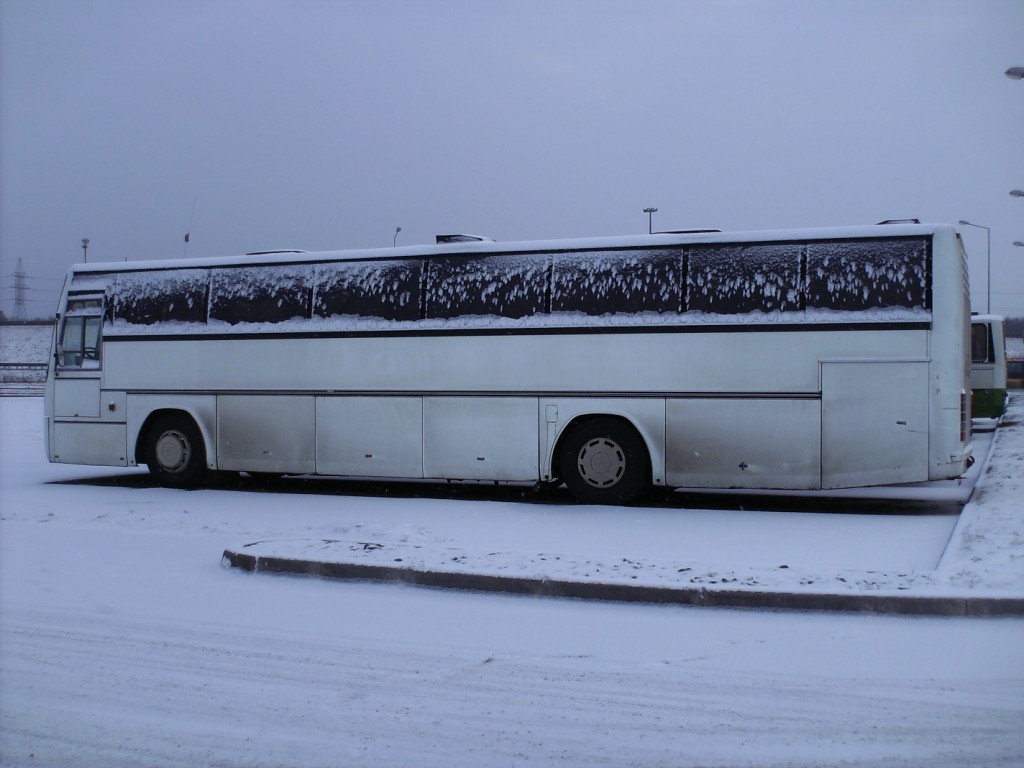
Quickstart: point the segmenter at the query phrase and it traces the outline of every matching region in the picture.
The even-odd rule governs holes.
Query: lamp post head
[[[1024,190],[1016,189],[1009,191],[1009,195],[1016,197],[1024,197]]]
[[[970,226],[982,229],[985,229],[988,234],[991,228],[984,225],[981,225],[964,220],[960,220],[958,224],[963,225]]]
[[[1024,78],[1024,67],[1018,66],[1009,68],[1004,74],[1011,79],[1019,80]]]
[[[652,214],[659,209],[652,207],[648,208],[644,208],[643,212],[648,214],[649,220],[649,234],[652,234]]]
[[[1014,247],[1015,246],[1020,247],[1024,247],[1024,242],[1020,241],[1015,241],[1012,243]]]

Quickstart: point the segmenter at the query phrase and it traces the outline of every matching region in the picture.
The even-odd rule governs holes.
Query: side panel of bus
[[[423,478],[423,398],[417,397],[321,396],[316,400],[316,469],[317,473],[362,477],[390,477]]]
[[[689,487],[800,488],[928,479],[927,425],[907,401],[927,409],[927,363],[915,364],[916,377],[910,390],[902,368],[874,364],[822,363],[816,350],[826,346],[846,360],[862,361],[881,346],[900,360],[920,360],[928,348],[926,330],[803,332],[635,334],[606,333],[568,337],[480,336],[429,339],[381,338],[369,345],[364,338],[306,339],[206,339],[154,342],[141,339],[115,339],[105,345],[108,381],[132,392],[167,390],[167,395],[130,395],[132,402],[166,407],[200,379],[215,387],[215,419],[200,425],[211,441],[209,465],[223,470],[395,477],[533,481],[551,477],[558,440],[570,424],[596,414],[626,419],[646,443],[654,483]],[[149,416],[135,405],[129,431],[139,430]],[[490,389],[459,394],[454,388],[470,380]],[[274,365],[239,367],[242,359],[275,360]],[[878,446],[897,439],[897,462]],[[588,397],[574,391],[581,383],[596,387]],[[898,439],[914,433],[914,450]],[[310,371],[306,360],[331,361]],[[897,402],[884,412],[870,404]],[[269,394],[243,394],[244,387]],[[642,382],[633,372],[645,370]]]
[[[435,397],[423,398],[423,476],[430,478],[511,481],[534,481],[538,479],[538,399],[534,397]]]
[[[786,487],[798,489],[818,489],[821,482],[821,402],[817,397],[802,399],[710,397],[706,398],[672,398],[666,404],[667,439],[666,450],[666,475],[669,486],[704,488],[731,487],[758,489]]]
[[[822,488],[836,488],[929,480],[929,429],[928,396],[929,365],[927,360],[913,361],[833,361],[822,363]]]
[[[315,441],[316,427],[315,398],[311,395],[222,395],[218,397],[216,445],[218,468],[223,470],[302,474],[310,474],[316,471]]]

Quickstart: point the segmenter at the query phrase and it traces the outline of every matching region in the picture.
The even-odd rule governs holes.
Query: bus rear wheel
[[[177,488],[188,488],[200,485],[205,475],[205,451],[201,433],[191,418],[181,415],[166,415],[156,421],[148,431],[146,443],[146,459],[148,468],[162,486]]]
[[[625,504],[634,500],[648,489],[650,478],[650,462],[645,444],[634,428],[622,419],[600,417],[587,420],[571,428],[562,443],[560,454],[561,474],[569,490],[578,500],[588,503],[611,504]]]

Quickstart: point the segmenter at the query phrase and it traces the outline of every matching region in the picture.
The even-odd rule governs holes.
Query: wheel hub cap
[[[156,459],[164,469],[171,472],[177,472],[187,465],[190,457],[190,447],[188,441],[180,432],[172,431],[162,434],[156,445]]]
[[[621,478],[626,466],[626,460],[621,447],[611,439],[605,438],[598,438],[584,445],[580,452],[578,459],[579,474],[589,485],[600,488],[605,488],[615,485]]]

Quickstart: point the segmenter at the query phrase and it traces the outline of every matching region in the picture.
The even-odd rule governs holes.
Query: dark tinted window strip
[[[289,319],[340,314],[408,321],[480,315],[516,318],[567,310],[589,315],[653,313],[666,314],[697,309],[711,314],[736,315],[752,311],[797,312],[809,307],[849,311],[882,307],[931,308],[931,238],[919,236],[902,237],[702,244],[445,254],[420,259],[397,256],[371,259],[264,263],[226,267],[191,267],[126,270],[124,274],[186,271],[206,273],[209,279],[160,288],[163,279],[152,280],[152,297],[120,296],[117,273],[82,273],[85,280],[108,278],[118,299],[112,317],[146,325],[167,321],[282,322]],[[335,282],[319,273],[333,272],[341,291],[331,294]],[[374,276],[368,280],[354,279],[361,268]],[[396,284],[400,302],[383,289]]]
[[[797,324],[729,324],[709,326],[696,325],[678,326],[570,327],[527,328],[433,329],[369,331],[297,332],[268,333],[188,334],[118,335],[115,328],[105,330],[105,342],[150,342],[191,340],[202,341],[247,340],[416,337],[538,336],[561,335],[613,335],[716,333],[785,333],[864,331],[883,331],[930,330],[931,324],[926,321],[903,322],[855,323],[848,322]]]

